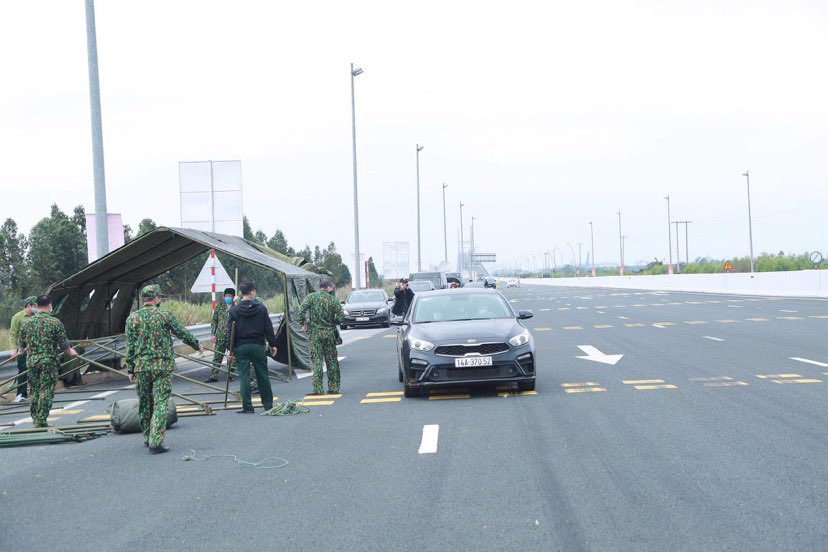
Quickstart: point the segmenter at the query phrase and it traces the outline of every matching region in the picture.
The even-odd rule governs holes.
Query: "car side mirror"
[[[339,302],[341,306],[342,305],[345,305],[346,303],[347,302],[343,300]]]
[[[524,320],[532,318],[534,315],[532,311],[526,310],[520,310],[517,318],[520,320]]]
[[[388,298],[385,302],[389,304],[392,303],[396,301],[392,298]]]
[[[402,326],[406,325],[405,320],[403,316],[395,316],[390,320],[390,324],[396,326]]]

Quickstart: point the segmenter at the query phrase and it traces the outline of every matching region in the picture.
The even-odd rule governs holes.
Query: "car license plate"
[[[356,321],[361,322],[366,322],[370,320],[370,318],[368,317],[358,317],[357,316]]]
[[[493,361],[492,357],[466,357],[462,358],[455,358],[455,367],[472,367],[491,366],[493,365]]]

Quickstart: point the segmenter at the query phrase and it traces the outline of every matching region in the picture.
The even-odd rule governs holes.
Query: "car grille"
[[[483,343],[485,344],[463,345],[443,345],[436,348],[435,354],[442,356],[455,357],[461,357],[471,355],[492,355],[502,353],[508,351],[509,347],[507,343]]]
[[[480,367],[476,368],[456,368],[447,370],[447,380],[478,379],[493,378],[498,377],[500,371],[498,367]]]
[[[376,313],[376,309],[371,309],[373,310],[353,310],[349,311],[350,316],[355,317],[370,316],[374,316]]]

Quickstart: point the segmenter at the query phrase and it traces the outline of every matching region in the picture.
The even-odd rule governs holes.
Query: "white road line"
[[[630,318],[623,316],[619,316],[619,320],[620,319],[628,320]]]
[[[743,308],[742,306],[738,305],[726,305],[730,308]]]
[[[663,329],[666,327],[655,323],[651,325],[654,327],[655,327]]]
[[[423,428],[421,443],[418,452],[420,454],[425,454],[436,453],[437,449],[439,429],[439,425],[424,425]]]
[[[799,311],[795,310],[780,309],[780,312],[792,313],[796,313]]]
[[[312,376],[312,371],[308,371],[308,372],[300,374],[298,372],[296,376],[297,378],[298,379],[303,379]],[[342,356],[337,358],[340,362],[348,357]],[[327,367],[323,364],[323,373],[327,372]]]
[[[725,340],[723,339],[711,336],[701,336],[704,338],[710,340],[719,342],[723,342]]]
[[[81,400],[83,401],[78,401],[67,404],[62,407],[63,410],[70,410],[78,406],[80,406],[89,402],[88,400]]]
[[[818,366],[823,367],[828,367],[828,363],[821,362],[803,358],[797,357],[790,357],[791,360],[793,360]]]

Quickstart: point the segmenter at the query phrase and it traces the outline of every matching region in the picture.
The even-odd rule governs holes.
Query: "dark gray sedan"
[[[391,310],[394,300],[389,298],[386,292],[382,289],[354,290],[348,297],[346,301],[342,303],[345,316],[340,328],[376,326],[389,327],[391,318]]]

